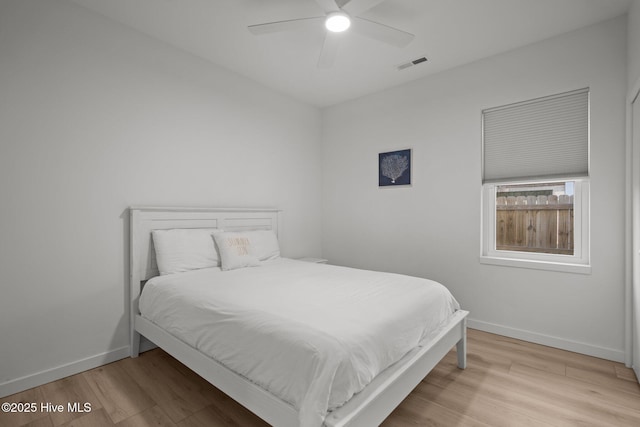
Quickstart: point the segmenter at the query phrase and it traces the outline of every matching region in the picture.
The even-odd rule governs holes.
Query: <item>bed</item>
[[[281,212],[275,209],[143,208],[130,208],[131,357],[138,357],[142,336],[161,348],[267,422],[276,426],[378,426],[445,355],[456,345],[459,368],[466,367],[466,314],[442,285],[424,279],[297,261],[269,255],[253,268],[235,268],[224,271],[220,264],[203,269],[160,275],[156,252],[166,266],[166,255],[154,246],[154,236],[172,230],[210,231],[218,243],[221,236],[252,235],[247,233],[271,233],[278,239],[281,228]],[[376,311],[368,305],[368,299],[386,301],[384,315],[375,315]],[[362,318],[371,319],[372,327],[382,334],[374,336],[359,324]],[[397,304],[405,314],[393,313],[395,295],[402,295]],[[412,302],[424,298],[425,307]],[[428,326],[412,327],[417,320]],[[314,302],[303,308],[305,298]],[[411,297],[412,292],[430,297]],[[404,290],[390,294],[389,288]],[[202,294],[213,294],[211,302]],[[212,309],[198,318],[194,315]],[[232,264],[225,258],[222,266]],[[257,353],[263,357],[248,357]]]

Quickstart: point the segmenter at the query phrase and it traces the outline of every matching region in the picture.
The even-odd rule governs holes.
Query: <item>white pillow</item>
[[[164,275],[204,268],[216,267],[220,265],[220,260],[213,241],[212,234],[222,230],[212,229],[169,229],[167,230],[153,230],[152,233],[156,256],[157,263],[160,274]]]
[[[254,231],[243,232],[250,240],[255,255],[260,261],[276,259],[276,258],[280,257],[280,250],[277,236],[273,230],[254,230]]]
[[[260,265],[260,261],[256,255],[255,250],[250,239],[245,232],[224,232],[214,234],[213,237],[217,245],[220,254],[222,270],[231,270],[239,268],[256,266]]]

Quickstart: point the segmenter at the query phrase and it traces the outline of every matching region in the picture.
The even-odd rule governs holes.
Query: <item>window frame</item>
[[[480,263],[486,264],[546,270],[586,274],[591,274],[590,255],[590,231],[589,222],[590,212],[589,205],[590,182],[588,177],[576,177],[574,178],[539,179],[484,183],[482,186],[482,226]],[[518,251],[496,250],[496,190],[498,186],[509,185],[546,183],[574,181],[574,255]]]

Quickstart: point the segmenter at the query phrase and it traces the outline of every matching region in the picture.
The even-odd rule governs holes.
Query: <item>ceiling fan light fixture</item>
[[[326,29],[332,32],[342,32],[346,30],[350,27],[351,23],[351,19],[346,13],[342,12],[331,12],[327,17],[325,21],[325,25]]]

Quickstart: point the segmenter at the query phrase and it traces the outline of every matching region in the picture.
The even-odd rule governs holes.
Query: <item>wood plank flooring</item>
[[[426,426],[548,426],[640,426],[640,388],[632,371],[621,364],[555,349],[470,329],[468,333],[468,369],[457,369],[455,351],[450,352],[383,423],[383,427]],[[36,403],[39,409],[32,413],[0,413],[0,427],[48,427],[57,426],[92,427],[113,426],[132,427],[163,426],[170,427],[226,426],[263,427],[265,423],[161,350],[157,349],[133,359],[129,358],[4,398],[0,398],[0,402],[15,402]],[[67,404],[76,402],[90,404],[90,412],[68,412]],[[41,410],[41,404],[64,404],[65,411],[52,413]]]

